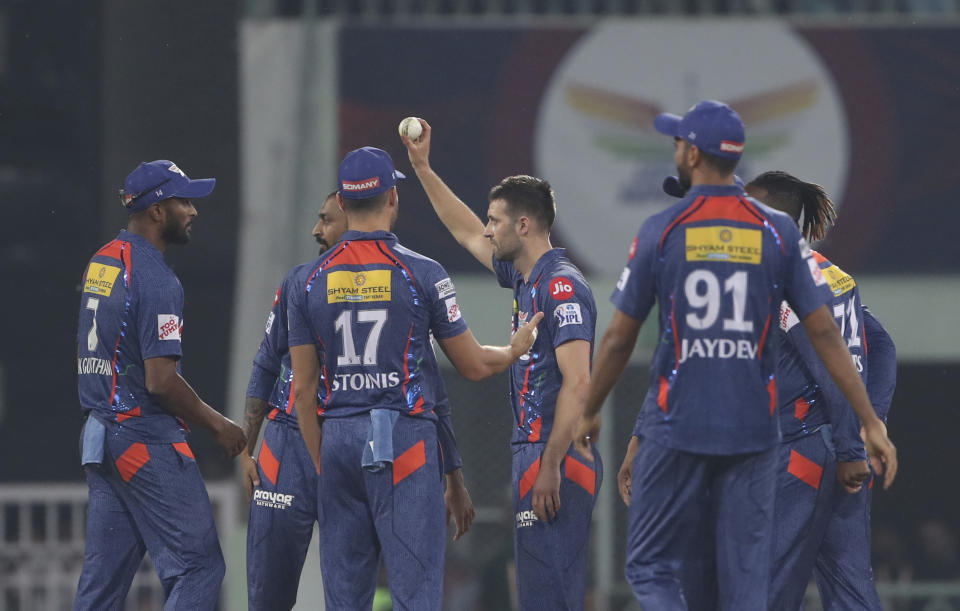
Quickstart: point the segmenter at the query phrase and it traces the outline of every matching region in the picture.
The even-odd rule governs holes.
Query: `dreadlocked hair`
[[[829,227],[833,225],[836,218],[836,207],[821,185],[802,180],[784,171],[768,171],[757,176],[748,184],[765,190],[767,194],[764,203],[788,214],[800,225],[803,236],[809,241],[816,241],[824,238]]]

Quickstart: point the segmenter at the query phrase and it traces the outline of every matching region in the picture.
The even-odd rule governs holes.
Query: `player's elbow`
[[[482,363],[476,362],[467,364],[456,367],[461,376],[470,381],[476,382],[481,381],[495,374],[497,372],[491,368],[487,367]]]
[[[148,371],[145,377],[145,384],[147,392],[152,396],[161,400],[165,397],[169,395],[173,381],[173,376],[166,373],[152,373]]]

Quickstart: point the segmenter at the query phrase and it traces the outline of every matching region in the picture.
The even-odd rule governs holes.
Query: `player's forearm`
[[[148,390],[166,411],[192,425],[216,431],[226,423],[225,417],[203,401],[183,377],[178,374],[174,374],[159,384],[150,386]]]
[[[550,435],[541,458],[541,465],[551,468],[558,467],[573,440],[575,429],[583,414],[590,387],[590,378],[589,374],[578,377],[564,376],[558,395],[553,424]]]
[[[836,326],[831,320],[832,328],[825,326],[813,329],[807,328],[808,336],[818,356],[826,368],[834,382],[849,402],[861,424],[868,429],[880,422],[870,403],[865,387],[851,360],[849,352]]]
[[[246,447],[246,452],[252,455],[255,449],[257,439],[264,419],[270,407],[268,402],[260,398],[247,396],[245,403],[245,408],[243,424],[243,430],[247,440]]]
[[[469,249],[470,240],[482,235],[484,230],[483,223],[471,209],[461,200],[455,194],[429,166],[415,165],[414,168],[429,199],[440,220],[456,240],[463,246]],[[480,263],[489,264],[488,260]]]
[[[622,336],[608,327],[602,339],[594,362],[589,391],[584,412],[584,416],[589,419],[595,417],[600,411],[604,402],[625,368],[633,351],[635,339]]]
[[[294,399],[298,424],[303,439],[315,467],[318,465],[321,436],[320,427],[317,418],[317,384],[319,380],[315,377],[312,381],[312,388],[310,384],[311,380],[298,381],[299,371],[294,379]]]

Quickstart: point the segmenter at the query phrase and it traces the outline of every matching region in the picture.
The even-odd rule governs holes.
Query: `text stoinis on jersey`
[[[84,286],[84,292],[92,293],[108,297],[110,296],[117,277],[120,271],[119,267],[101,264],[95,262],[91,262],[88,269]]]
[[[708,226],[704,227],[688,227],[685,234],[686,244],[686,261],[713,261],[739,263],[761,264],[762,255],[762,234],[760,230],[725,226]]]
[[[334,271],[329,274],[327,280],[327,303],[356,302],[379,302],[391,300],[391,270],[368,270],[359,272],[343,271]]]

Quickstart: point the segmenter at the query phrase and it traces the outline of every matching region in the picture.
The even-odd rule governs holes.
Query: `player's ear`
[[[701,152],[699,148],[695,145],[688,144],[686,150],[687,159],[688,163],[691,168],[696,166],[701,159]]]
[[[165,212],[162,202],[156,202],[151,204],[149,208],[149,214],[151,219],[156,222],[160,222],[163,221]]]
[[[524,236],[528,235],[530,231],[531,227],[531,222],[528,216],[519,216],[517,220],[517,230],[519,235]]]
[[[341,212],[345,213],[345,208],[344,204],[343,199],[339,191],[336,194],[336,198],[337,206]]]

